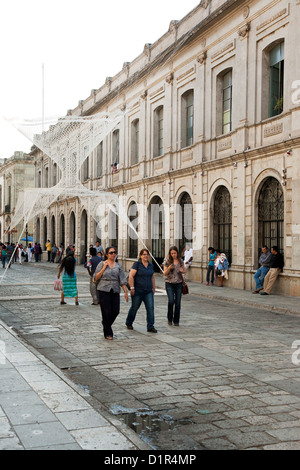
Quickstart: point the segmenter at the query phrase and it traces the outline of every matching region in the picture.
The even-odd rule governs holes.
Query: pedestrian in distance
[[[61,305],[66,305],[65,297],[70,298],[75,298],[75,305],[79,305],[78,298],[77,279],[75,271],[76,259],[74,258],[74,254],[72,250],[68,249],[66,251],[66,257],[62,261],[59,268],[58,275],[58,279],[59,279],[62,271],[64,270],[62,279],[63,283],[63,289],[61,293]]]
[[[169,325],[179,326],[181,306],[182,291],[183,281],[183,276],[185,272],[184,263],[180,258],[178,249],[176,246],[172,246],[169,250],[168,255],[166,259],[163,264],[164,265],[165,285],[168,298],[168,306],[167,317]]]
[[[94,274],[97,267],[99,263],[103,260],[102,256],[98,256],[96,248],[92,247],[91,247],[89,251],[91,257],[90,259],[85,265],[89,274],[90,284],[90,292],[93,300],[92,305],[97,305],[99,304],[98,300],[96,283],[94,281]]]
[[[113,340],[113,333],[112,326],[120,312],[120,291],[122,286],[126,302],[128,302],[127,280],[123,268],[116,260],[117,256],[117,250],[113,247],[107,247],[105,251],[105,259],[98,264],[95,271],[94,279],[97,284],[97,294],[102,316],[103,331],[105,339],[109,340]]]
[[[214,265],[215,259],[217,256],[217,254],[214,248],[213,247],[209,247],[208,249],[209,255],[209,261],[207,269],[206,284],[207,285],[209,285],[209,281],[211,280],[211,285],[213,285],[214,281],[214,273],[215,267]]]
[[[48,258],[48,262],[51,262],[51,244],[50,240],[47,240],[46,244],[45,245],[46,251],[47,249]]]
[[[154,325],[155,318],[154,317],[154,304],[155,284],[154,269],[153,265],[149,260],[149,251],[146,249],[142,249],[138,260],[132,266],[130,271],[128,283],[129,283],[131,297],[132,303],[127,316],[126,325],[129,330],[133,330],[133,324],[138,310],[143,302],[145,306],[147,315],[147,331],[153,333],[158,333]]]

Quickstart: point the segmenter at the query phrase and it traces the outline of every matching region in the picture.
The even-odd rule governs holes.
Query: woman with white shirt
[[[126,302],[128,302],[127,281],[123,268],[117,261],[116,263],[117,252],[114,247],[107,247],[105,253],[105,260],[100,262],[96,268],[94,278],[96,282],[99,281],[97,285],[97,293],[102,315],[103,330],[105,339],[109,340],[113,340],[113,333],[112,326],[120,312],[120,287],[123,287]]]

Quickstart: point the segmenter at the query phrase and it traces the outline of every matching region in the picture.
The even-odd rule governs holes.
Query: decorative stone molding
[[[93,99],[93,100],[95,104],[96,100],[97,89],[92,89],[91,92],[91,96]]]
[[[201,0],[199,6],[204,7],[202,8],[207,9],[208,6],[211,0]]]
[[[174,73],[172,72],[165,78],[167,79],[165,79],[168,84],[171,84],[173,82],[174,78]]]
[[[113,77],[107,77],[105,81],[105,85],[108,86],[110,92],[111,89],[112,79],[112,78]]]
[[[248,18],[249,14],[250,14],[250,10],[249,6],[246,6],[243,11],[243,16],[245,19]]]
[[[264,127],[264,138],[279,134],[283,132],[283,123],[281,122],[282,123],[278,123],[270,125]]]
[[[207,51],[205,50],[203,51],[202,51],[200,55],[197,57],[197,61],[198,61],[200,65],[203,65],[205,62],[207,58]]]
[[[178,25],[178,21],[176,20],[172,20],[170,23],[169,28],[169,32],[172,33],[177,32]]]
[[[122,70],[126,73],[127,77],[129,76],[130,68],[130,62],[124,62],[123,65]]]
[[[80,108],[81,112],[83,112],[83,108],[84,100],[80,100],[78,104],[79,108]]]
[[[144,47],[143,53],[144,51],[144,53],[148,58],[150,61],[151,52],[151,48],[152,44],[150,43],[146,43]]]
[[[146,89],[142,94],[141,96],[140,94],[140,97],[143,101],[144,100],[147,98],[148,92]]]
[[[246,24],[241,27],[238,31],[238,35],[242,38],[246,38],[244,37],[248,36],[248,32],[250,31],[250,24],[248,21]]]
[[[229,43],[221,49],[213,54],[211,58],[212,63],[214,61],[215,61],[224,55],[234,50],[235,48],[235,41]]]
[[[283,16],[287,14],[287,10],[288,9],[284,8],[276,14],[256,27],[256,30],[259,32],[277,20]]]
[[[218,142],[217,147],[218,152],[221,152],[228,149],[232,148],[232,140],[231,138],[227,138]]]

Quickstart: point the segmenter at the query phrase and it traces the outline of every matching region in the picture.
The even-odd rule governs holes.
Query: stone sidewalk
[[[182,320],[179,328],[168,326],[166,320],[166,300],[163,277],[156,275],[158,291],[155,302],[157,335],[146,333],[143,309],[138,315],[132,332],[125,329],[124,322],[128,307],[122,297],[120,315],[114,328],[116,335],[115,340],[109,344],[102,339],[99,307],[91,307],[87,273],[82,266],[77,267],[79,294],[79,308],[68,298],[66,306],[59,306],[59,294],[52,289],[58,265],[41,263],[23,266],[13,265],[0,286],[0,339],[2,347],[0,394],[0,448],[49,449],[90,449],[129,450],[138,449],[185,450],[218,449],[300,449],[300,365],[291,364],[292,343],[300,338],[299,317],[299,299],[275,295],[260,297],[249,292],[189,282],[190,294],[182,300]],[[137,411],[144,411],[148,420],[142,434],[134,431],[124,423],[139,418]],[[161,428],[155,431],[149,429],[157,417]]]

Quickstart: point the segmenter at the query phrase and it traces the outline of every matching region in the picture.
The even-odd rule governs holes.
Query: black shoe
[[[269,295],[267,292],[263,291],[262,292],[261,290],[260,295]]]
[[[127,329],[132,330],[133,330],[133,326],[131,325],[126,325],[127,327]]]
[[[147,331],[153,333],[157,333],[157,330],[154,328],[150,328],[152,329],[148,329]]]

